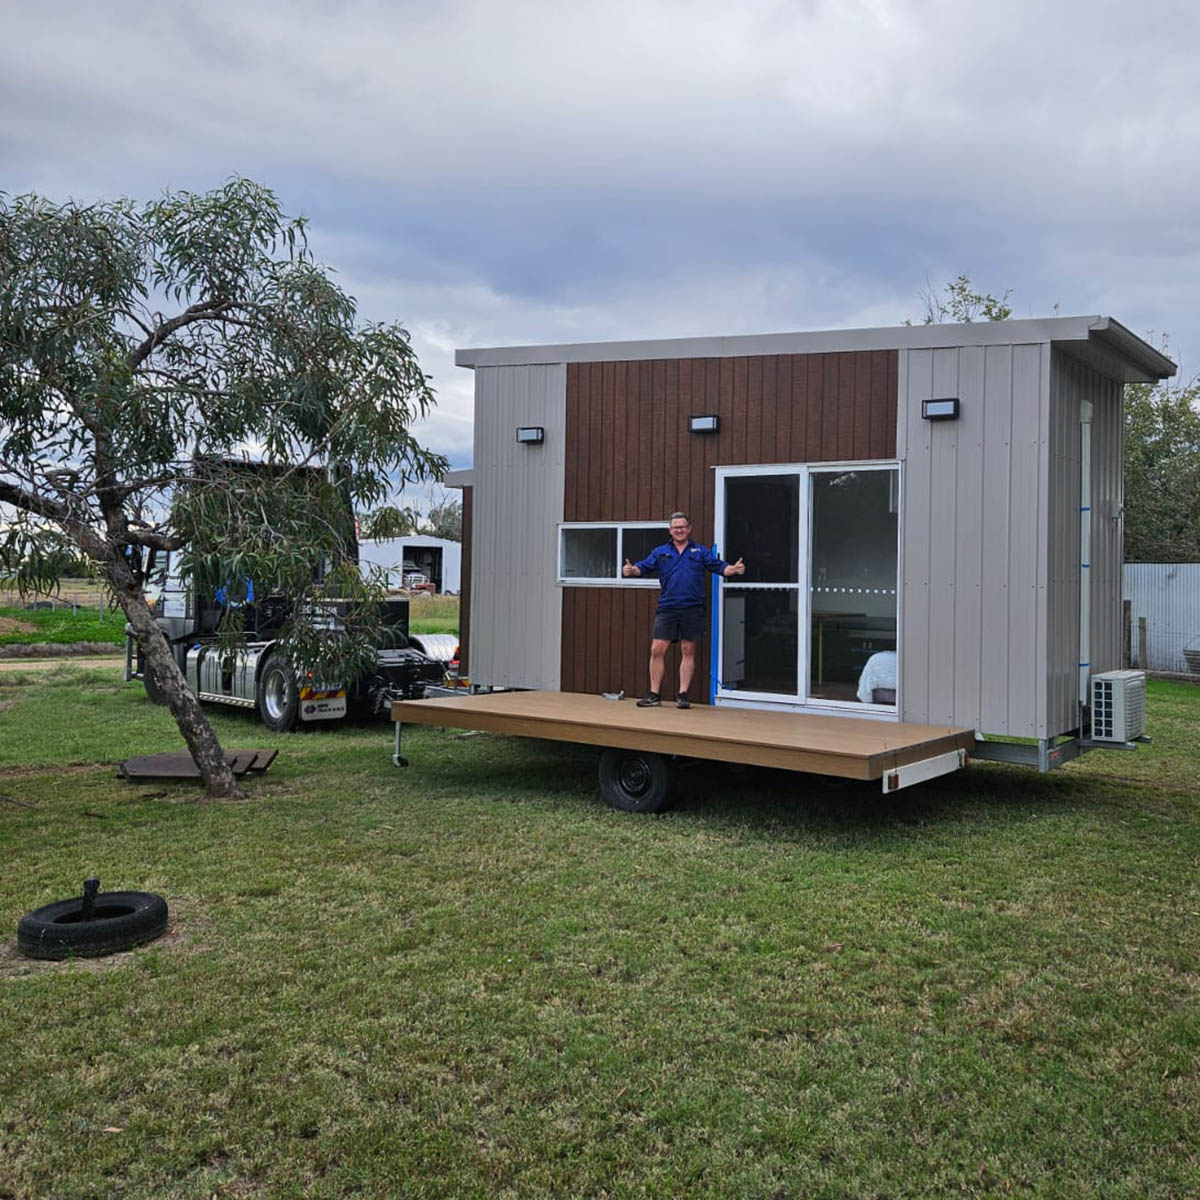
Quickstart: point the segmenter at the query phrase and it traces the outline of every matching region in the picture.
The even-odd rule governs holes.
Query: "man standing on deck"
[[[688,693],[694,671],[696,646],[705,629],[705,573],[719,573],[725,578],[746,573],[741,557],[732,565],[717,558],[710,548],[691,541],[691,522],[686,512],[671,513],[669,529],[672,541],[656,548],[644,559],[635,564],[626,559],[622,569],[623,576],[632,578],[657,573],[660,583],[660,596],[656,612],[651,645],[649,694],[637,702],[639,707],[659,706],[666,650],[672,642],[679,641],[681,646],[677,708],[690,708]]]

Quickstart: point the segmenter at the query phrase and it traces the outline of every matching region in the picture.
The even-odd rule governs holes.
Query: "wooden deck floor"
[[[975,741],[972,729],[699,705],[681,712],[673,704],[651,709],[638,709],[633,699],[610,701],[598,696],[564,692],[522,691],[393,702],[390,719],[403,723],[472,729],[536,738],[643,750],[720,761],[766,766],[864,780],[879,779],[885,771],[958,749],[970,750]]]

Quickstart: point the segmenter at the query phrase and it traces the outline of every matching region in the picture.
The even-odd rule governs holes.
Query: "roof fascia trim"
[[[1112,348],[1145,368],[1165,369],[1169,361],[1112,319],[1098,315],[943,325],[901,326],[773,334],[457,349],[456,365],[473,368],[560,363],[747,356],[751,355],[919,349],[1058,342],[1086,342],[1095,334],[1113,341]]]

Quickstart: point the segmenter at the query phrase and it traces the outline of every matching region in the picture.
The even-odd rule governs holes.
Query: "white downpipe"
[[[1092,429],[1093,407],[1092,402],[1083,400],[1080,407],[1081,441],[1080,526],[1080,609],[1079,632],[1079,703],[1085,706],[1089,704],[1090,654],[1091,641],[1090,618],[1091,595],[1092,517]]]

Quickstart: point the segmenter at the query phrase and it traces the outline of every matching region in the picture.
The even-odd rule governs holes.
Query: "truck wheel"
[[[604,749],[600,761],[599,772],[600,792],[610,806],[621,811],[647,813],[661,811],[668,803],[669,769],[667,759],[659,753],[613,748]]]
[[[275,732],[289,732],[297,722],[299,706],[299,692],[294,670],[284,656],[272,653],[268,657],[259,677],[257,687],[257,704],[260,717],[266,727]]]

